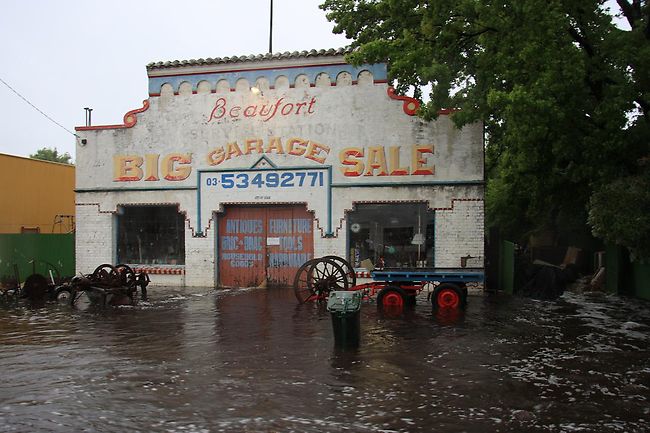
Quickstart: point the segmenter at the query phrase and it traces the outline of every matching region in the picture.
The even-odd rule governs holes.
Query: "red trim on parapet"
[[[430,210],[439,211],[453,211],[455,207],[455,203],[458,202],[483,202],[484,200],[485,199],[475,198],[453,198],[451,201],[451,207],[443,207],[433,208]]]
[[[396,95],[394,87],[390,86],[387,89],[387,93],[389,98],[397,100],[403,101],[403,110],[407,115],[414,116],[416,113],[420,105],[419,101],[413,98],[406,96]]]
[[[150,105],[148,100],[144,100],[142,108],[135,109],[130,111],[125,114],[123,120],[125,124],[110,125],[88,126],[79,127],[75,127],[75,131],[88,131],[94,130],[117,129],[132,128],[137,122],[137,118],[136,114],[142,113],[148,109]]]
[[[405,113],[412,116],[416,114],[417,110],[420,106],[419,101],[413,98],[406,96],[397,95],[394,88],[390,85],[387,90],[388,96],[392,99],[404,101],[403,108]],[[460,110],[452,108],[450,109],[442,109],[438,111],[438,115],[449,115]]]

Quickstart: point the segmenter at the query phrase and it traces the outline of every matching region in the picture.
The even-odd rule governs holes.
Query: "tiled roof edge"
[[[354,50],[348,46],[336,49],[326,49],[316,50],[275,53],[260,54],[256,55],[215,58],[167,61],[165,62],[154,62],[150,63],[146,66],[147,70],[161,69],[188,66],[211,65],[250,62],[255,62],[273,60],[278,60],[316,57],[339,56],[350,53]]]

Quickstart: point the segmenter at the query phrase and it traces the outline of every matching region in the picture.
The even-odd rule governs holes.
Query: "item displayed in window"
[[[433,264],[434,230],[434,216],[424,203],[396,203],[394,204],[359,204],[348,216],[348,221],[350,245],[350,262],[356,268],[363,268],[369,271],[373,268],[424,268]]]
[[[117,215],[118,238],[118,261],[124,263],[137,264],[183,265],[185,263],[184,216],[179,211],[177,206],[122,206]]]

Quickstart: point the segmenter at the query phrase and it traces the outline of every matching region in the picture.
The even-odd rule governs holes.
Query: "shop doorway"
[[[305,262],[313,257],[313,215],[306,210],[305,206],[238,206],[226,208],[223,215],[219,217],[217,250],[219,287],[282,287],[291,286],[298,268]]]

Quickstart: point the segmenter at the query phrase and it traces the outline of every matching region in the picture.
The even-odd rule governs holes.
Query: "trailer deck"
[[[317,300],[327,300],[330,291],[362,291],[364,300],[376,297],[378,308],[402,311],[404,307],[415,304],[416,297],[425,287],[430,290],[429,297],[434,309],[463,308],[467,302],[467,284],[484,283],[485,277],[483,269],[477,268],[389,268],[375,269],[369,273],[373,281],[357,284],[355,271],[346,260],[334,255],[310,260],[301,266],[294,280],[294,292],[300,303]]]

